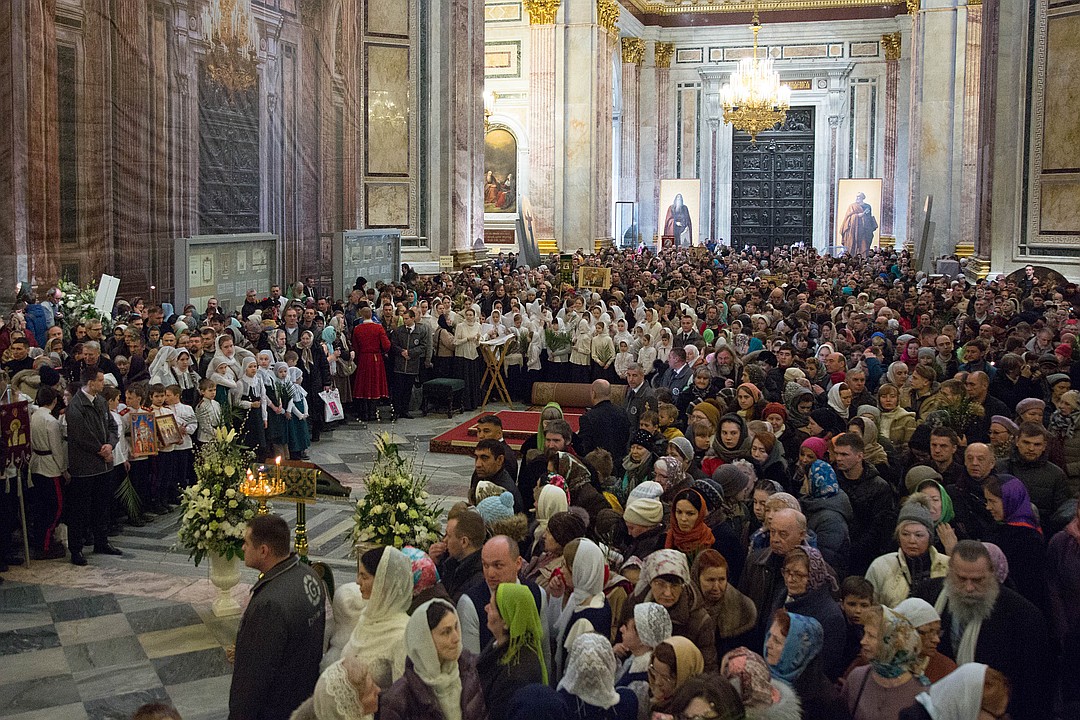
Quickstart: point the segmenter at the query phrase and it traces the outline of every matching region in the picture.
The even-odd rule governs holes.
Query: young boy
[[[130,465],[129,460],[129,446],[125,432],[121,411],[127,408],[121,408],[120,397],[120,391],[115,387],[107,385],[102,392],[102,396],[107,402],[112,420],[117,427],[118,435],[118,441],[113,450],[113,487],[118,489],[127,476]],[[127,508],[123,508],[122,512],[127,514],[127,523],[134,527],[141,527],[145,525],[145,518],[141,513],[137,516],[130,513]],[[142,506],[142,498],[140,494],[140,506]],[[136,486],[132,478],[132,486]]]
[[[178,503],[181,478],[177,462],[179,456],[175,454],[178,444],[165,444],[159,425],[158,430],[158,453],[153,459],[151,485],[154,496],[171,505]],[[156,419],[169,416],[175,421],[175,414],[166,404],[166,387],[160,383],[154,383],[150,387],[151,408]]]
[[[863,576],[848,576],[841,584],[841,607],[847,622],[847,632],[844,649],[843,660],[847,667],[843,675],[844,678],[852,669],[868,663],[868,659],[861,657],[861,642],[863,634],[864,614],[874,605],[874,588]]]
[[[221,420],[221,407],[215,398],[217,391],[217,385],[213,380],[204,379],[199,382],[199,391],[201,398],[195,409],[197,424],[196,440],[200,445],[213,439],[215,429]]]
[[[658,407],[659,427],[659,431],[668,442],[677,437],[683,437],[683,434],[676,425],[679,413],[677,408],[674,404],[661,402]]]
[[[151,492],[151,475],[152,463],[149,456],[133,457],[129,454],[128,473],[132,484],[139,496],[145,513],[153,515],[165,514],[169,509],[158,502]],[[128,448],[132,448],[131,435],[132,431],[131,412],[147,408],[149,397],[149,385],[145,382],[136,382],[128,386],[125,392],[125,407],[121,408],[117,405],[117,411],[123,423],[123,435]],[[114,448],[114,460],[116,454]]]
[[[650,451],[657,457],[663,456],[666,452],[668,440],[659,430],[659,414],[655,411],[647,410],[641,414],[639,421],[639,429],[651,435],[652,441],[649,447]]]
[[[197,432],[198,422],[194,409],[181,401],[182,390],[179,384],[171,384],[165,388],[165,404],[173,413],[182,438],[180,443],[174,449],[178,481],[181,487],[189,487],[194,481],[194,468],[192,436]]]

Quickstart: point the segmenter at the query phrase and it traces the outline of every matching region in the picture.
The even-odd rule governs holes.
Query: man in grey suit
[[[410,418],[409,409],[412,389],[422,368],[429,365],[432,348],[432,342],[429,330],[416,322],[417,314],[416,309],[408,309],[403,316],[404,324],[393,331],[391,335],[391,349],[390,354],[393,359],[393,404],[398,418]]]
[[[117,555],[123,554],[110,544],[107,535],[107,526],[114,489],[112,480],[113,462],[113,449],[118,440],[118,431],[105,400],[100,394],[104,388],[104,374],[97,367],[87,367],[81,377],[83,386],[72,398],[65,412],[67,429],[69,466],[71,481],[65,493],[66,510],[69,514],[69,541],[72,564],[82,566],[88,564],[81,551],[89,533],[93,532],[95,553]]]
[[[639,428],[641,415],[648,410],[658,411],[658,401],[654,390],[645,383],[644,379],[645,371],[638,363],[631,363],[627,366],[626,377],[628,388],[625,394],[623,406],[630,420],[631,428],[631,433]]]

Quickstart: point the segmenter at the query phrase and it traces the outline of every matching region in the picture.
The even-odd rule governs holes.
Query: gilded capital
[[[920,9],[920,0],[906,0],[908,12],[909,14],[914,15],[918,13]]]
[[[630,37],[621,37],[621,46],[622,62],[625,64],[641,64],[644,58],[645,46],[645,42],[642,38]]]
[[[556,20],[556,16],[562,0],[524,0],[524,6],[530,17],[530,24],[554,24]]]
[[[654,45],[654,55],[656,68],[666,68],[670,67],[675,48],[673,43],[656,42]]]
[[[901,35],[898,31],[893,33],[882,35],[882,41],[885,57],[887,61],[896,61],[900,59],[901,55]]]
[[[597,23],[611,34],[617,36],[618,32],[618,27],[617,25],[620,13],[620,7],[617,0],[596,0],[597,16]]]

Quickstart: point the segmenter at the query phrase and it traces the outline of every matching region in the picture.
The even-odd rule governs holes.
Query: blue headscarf
[[[809,490],[806,497],[817,499],[833,497],[839,493],[840,489],[836,473],[832,466],[822,460],[815,460],[810,466],[808,473],[809,481]]]
[[[784,645],[781,657],[777,664],[769,666],[772,677],[790,683],[798,679],[814,658],[819,655],[823,647],[823,629],[819,621],[813,618],[788,612],[791,624]],[[768,651],[766,646],[763,652],[767,658]]]

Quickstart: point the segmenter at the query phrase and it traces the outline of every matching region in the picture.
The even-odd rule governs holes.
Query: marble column
[[[660,208],[660,180],[674,177],[674,157],[669,148],[671,131],[672,111],[674,104],[674,89],[671,82],[670,67],[674,52],[674,43],[654,42],[654,58],[656,70],[656,127],[657,139],[656,162],[656,182],[653,195],[653,207]],[[656,239],[658,245],[662,229],[658,225],[663,220],[657,216]]]
[[[556,17],[562,0],[525,0],[524,5],[530,17],[529,43],[530,57],[528,97],[529,169],[528,197],[533,211],[535,233],[538,240],[554,242],[555,156],[556,69]]]
[[[886,63],[883,182],[881,209],[881,223],[880,234],[883,240],[891,238],[890,242],[896,242],[894,237],[896,175],[897,165],[896,159],[898,134],[898,96],[900,69],[899,64],[902,51],[900,32],[882,35],[882,42]]]
[[[0,85],[0,117],[7,118],[0,173],[0,282],[11,289],[16,281],[49,284],[58,277],[60,248],[59,157],[57,118],[56,0],[23,0],[5,3],[0,13],[0,74],[6,78]]]
[[[484,112],[484,0],[452,0],[450,4],[449,89],[449,107],[451,208],[450,227],[453,254],[458,258],[459,264],[470,263],[483,257],[484,210],[483,206]]]
[[[992,220],[991,201],[993,191],[995,131],[995,115],[998,57],[999,0],[985,0],[982,9],[982,66],[980,76],[979,103],[978,178],[977,200],[979,208],[979,230],[975,240],[975,264],[979,277],[985,277],[990,268]]]
[[[915,15],[912,36],[912,75],[909,180],[908,240],[915,245],[919,269],[930,271],[934,266],[934,259],[954,251],[956,243],[963,237],[961,218],[963,205],[972,200],[963,196],[964,137],[967,61],[967,7],[962,0],[922,0],[921,4],[911,3]],[[928,236],[924,245],[922,235],[925,203],[928,196],[933,197]]]
[[[848,101],[849,79],[851,68],[849,67],[828,70],[829,85],[826,106],[827,118],[829,126],[828,154],[829,162],[828,172],[827,237],[826,247],[831,249],[837,244],[834,209],[837,205],[836,190],[841,168],[840,157],[842,150],[840,139],[842,126],[845,118]]]
[[[961,176],[962,196],[967,200],[960,204],[960,235],[956,242],[965,246],[962,251],[965,256],[974,253],[979,230],[979,204],[976,200],[979,180],[979,164],[978,159],[980,131],[979,125],[980,111],[980,96],[982,61],[982,38],[983,6],[969,0],[966,14],[964,92],[963,99],[962,172]]]
[[[613,171],[612,156],[612,125],[614,38],[619,9],[616,0],[567,0],[562,4],[565,29],[559,36],[557,79],[559,102],[556,108],[556,124],[555,235],[563,252],[583,250],[591,252],[598,240],[609,241],[612,214],[611,179]]]
[[[622,70],[621,85],[622,89],[620,167],[619,201],[637,202],[638,198],[637,194],[639,170],[640,120],[639,113],[641,64],[644,58],[645,44],[643,38],[623,37],[621,41]]]

